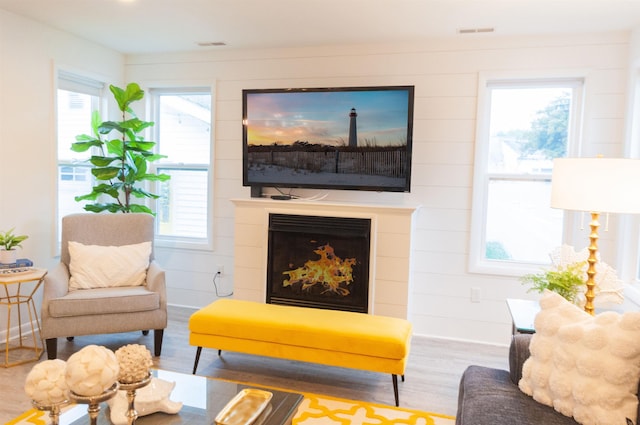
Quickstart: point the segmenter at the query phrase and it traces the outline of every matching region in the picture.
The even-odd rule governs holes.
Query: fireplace
[[[368,313],[370,240],[371,232],[371,219],[360,218],[286,214],[269,214],[266,302],[270,303],[359,312]]]

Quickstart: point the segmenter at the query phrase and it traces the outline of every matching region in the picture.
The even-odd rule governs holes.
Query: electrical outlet
[[[472,287],[471,290],[471,302],[475,303],[479,303],[481,299],[481,292],[479,287]]]
[[[220,275],[224,274],[224,266],[222,265],[217,265],[217,274]]]

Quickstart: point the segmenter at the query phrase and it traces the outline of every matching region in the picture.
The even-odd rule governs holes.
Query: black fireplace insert
[[[330,309],[368,313],[370,240],[371,220],[358,218],[278,214],[269,214],[267,283],[267,303]]]

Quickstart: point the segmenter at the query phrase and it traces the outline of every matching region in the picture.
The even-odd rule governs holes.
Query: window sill
[[[155,237],[155,245],[157,248],[174,249],[194,250],[203,251],[213,251],[213,247],[211,242],[204,240],[188,240],[170,239],[159,237]]]

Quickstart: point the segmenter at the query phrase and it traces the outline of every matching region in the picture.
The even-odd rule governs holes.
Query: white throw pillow
[[[556,411],[573,418],[579,423],[585,425],[626,424],[626,417],[636,422],[638,404],[637,393],[640,376],[640,312],[629,312],[622,314],[614,312],[604,312],[593,317],[554,292],[547,291],[540,300],[541,310],[534,320],[536,332],[531,339],[530,348],[531,356],[523,364],[523,376],[519,383],[520,389],[540,403],[553,407]]]
[[[85,245],[81,243],[70,241],[68,245],[70,257],[70,289],[85,289],[142,285],[145,281],[151,250],[151,242],[120,246]]]

